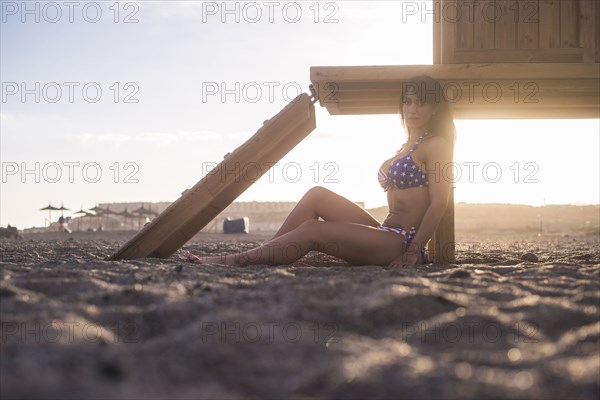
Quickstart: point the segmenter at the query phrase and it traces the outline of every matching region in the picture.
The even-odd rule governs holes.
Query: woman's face
[[[407,93],[404,103],[402,105],[404,122],[406,127],[410,132],[414,131],[419,132],[426,132],[428,124],[436,109],[430,104],[421,102],[418,96],[417,97],[414,93]]]

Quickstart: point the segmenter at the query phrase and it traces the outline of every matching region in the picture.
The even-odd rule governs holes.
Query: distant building
[[[90,217],[75,217],[71,224],[79,228],[76,230],[96,230],[101,224],[104,230],[140,230],[145,223],[160,214],[172,204],[171,202],[123,202],[121,203],[99,203],[98,208],[109,209],[111,213]],[[237,218],[248,217],[250,221],[250,231],[276,231],[298,202],[286,201],[276,201],[270,202],[250,201],[248,202],[235,202],[228,206],[207,225],[201,231],[221,232],[223,223],[226,218]],[[140,209],[151,210],[153,215],[143,215],[127,216],[126,210],[130,213]],[[357,202],[358,204],[364,207],[364,202]]]
[[[262,202],[252,201],[250,202],[235,202],[226,208],[223,212],[269,212],[280,211],[291,212],[294,207],[296,206],[297,202]]]

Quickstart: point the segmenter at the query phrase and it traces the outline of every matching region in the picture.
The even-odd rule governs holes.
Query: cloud
[[[139,143],[146,143],[155,144],[159,146],[167,146],[174,143],[178,141],[178,135],[174,134],[164,133],[142,133],[132,137],[132,141]]]
[[[95,133],[85,133],[76,135],[75,140],[80,143],[84,145],[98,143],[113,143],[119,145],[122,143],[131,141],[132,137],[128,135],[109,133],[103,133],[99,134]]]
[[[192,142],[217,141],[220,141],[224,139],[224,135],[217,133],[213,131],[203,130],[195,132],[182,131],[178,132],[178,135],[181,140]]]
[[[135,134],[105,133],[87,133],[67,135],[67,138],[71,141],[81,145],[106,144],[112,144],[118,147],[125,144],[133,145],[140,144],[148,144],[163,147],[175,144],[182,144],[204,142],[217,142],[232,138],[237,140],[238,134],[221,134],[211,131],[206,130],[198,131],[186,131],[182,130],[175,133],[155,132],[146,132]]]

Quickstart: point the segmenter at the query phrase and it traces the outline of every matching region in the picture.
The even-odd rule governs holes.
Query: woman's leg
[[[355,203],[323,187],[313,187],[305,194],[288,216],[278,231],[273,238],[274,239],[293,230],[306,221],[322,219],[326,221],[346,222],[359,224],[376,227],[381,224],[373,216],[364,209]]]
[[[299,259],[311,250],[317,250],[345,260],[355,265],[366,265],[370,264],[387,266],[402,254],[404,237],[398,234],[381,231],[365,225],[344,222],[318,221],[313,219],[306,221],[295,229],[269,241],[257,248],[243,252],[221,256],[203,257],[192,256],[189,260],[199,263],[223,263],[227,265],[238,266],[253,264],[259,264],[278,265],[291,263]]]

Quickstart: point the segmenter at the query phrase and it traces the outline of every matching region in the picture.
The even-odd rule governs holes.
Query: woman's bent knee
[[[312,199],[322,199],[323,197],[333,193],[332,191],[324,187],[320,186],[314,186],[306,192],[305,197],[308,197]]]

